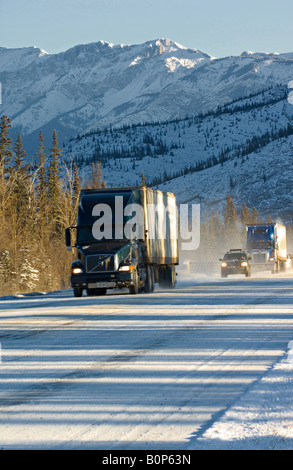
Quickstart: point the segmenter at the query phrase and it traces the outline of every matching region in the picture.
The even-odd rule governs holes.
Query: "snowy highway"
[[[269,274],[250,278],[237,276],[226,279],[179,277],[177,289],[165,291],[157,287],[154,293],[133,295],[122,292],[109,292],[106,296],[74,298],[70,290],[38,295],[0,298],[0,338],[1,348],[0,383],[0,449],[86,449],[121,450],[185,450],[217,448],[293,448],[293,420],[292,393],[293,361],[288,360],[288,345],[293,338],[293,273],[273,276]]]

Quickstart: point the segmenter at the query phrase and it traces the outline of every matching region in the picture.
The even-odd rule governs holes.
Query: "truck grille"
[[[89,273],[96,273],[101,272],[114,271],[115,269],[115,257],[112,253],[112,255],[98,255],[94,254],[96,255],[88,255],[86,258],[86,272]]]
[[[262,264],[266,263],[267,259],[267,254],[265,253],[255,253],[254,256],[254,263]]]

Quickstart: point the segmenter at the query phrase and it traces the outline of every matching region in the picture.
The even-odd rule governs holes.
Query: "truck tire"
[[[159,269],[159,286],[165,288],[174,288],[176,284],[176,273],[175,266],[171,265],[172,266],[169,265],[165,266],[161,266]]]
[[[154,291],[154,272],[153,267],[148,265],[146,271],[147,271],[146,280],[144,287],[144,291],[147,293],[150,293]]]
[[[137,273],[134,279],[134,283],[129,287],[129,293],[133,295],[138,293],[139,291],[139,278]]]
[[[272,271],[272,274],[277,274],[279,271],[279,262],[276,262]]]
[[[166,266],[166,287],[171,288],[175,288],[176,284],[176,273],[175,266],[171,265],[172,266],[167,265],[169,266]]]
[[[159,287],[166,287],[166,267],[164,266],[160,266],[158,269],[158,279]]]
[[[74,287],[73,290],[74,296],[76,297],[80,297],[82,296],[82,292],[83,292],[82,288],[78,287]]]
[[[105,288],[97,288],[93,290],[95,291],[94,294],[98,296],[105,295],[106,295],[107,289]]]
[[[88,288],[86,289],[87,293],[88,296],[92,296],[95,295],[95,289],[93,288]]]

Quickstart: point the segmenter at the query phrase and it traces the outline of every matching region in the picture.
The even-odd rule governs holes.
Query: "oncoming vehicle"
[[[220,259],[221,263],[221,277],[226,277],[231,274],[243,274],[247,277],[251,277],[251,268],[250,259],[245,252],[239,249],[232,249],[225,254],[223,259]]]
[[[150,293],[154,290],[154,286],[157,282],[160,287],[174,288],[176,284],[176,272],[175,268],[179,263],[176,210],[176,199],[173,193],[166,193],[143,186],[139,187],[81,190],[77,218],[77,226],[65,229],[66,246],[74,249],[75,259],[71,266],[71,283],[75,297],[81,297],[84,290],[89,295],[104,295],[108,289],[119,288],[128,288],[131,295],[142,291]]]

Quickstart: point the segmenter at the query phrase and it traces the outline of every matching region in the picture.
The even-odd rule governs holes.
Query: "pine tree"
[[[78,200],[79,202],[79,198],[81,186],[80,179],[78,173],[78,169],[76,164],[74,164],[74,172],[73,191],[73,206],[76,207],[77,203]]]
[[[18,218],[20,218],[21,222],[24,223],[29,209],[29,182],[28,165],[25,161],[27,154],[23,147],[22,140],[19,133],[14,149],[15,156],[14,160],[14,164],[12,168],[13,186],[13,202]]]
[[[256,208],[254,207],[253,206],[252,214],[251,223],[254,224],[260,223],[259,217],[260,215]]]
[[[39,272],[33,265],[30,260],[30,247],[23,247],[20,251],[22,258],[22,263],[20,267],[19,286],[22,292],[30,292],[34,290],[37,286],[39,281]]]
[[[12,140],[9,136],[9,131],[11,128],[11,119],[4,115],[1,119],[0,124],[0,217],[2,217],[2,223],[5,217],[5,210],[7,206],[7,203],[12,191],[11,182],[10,180],[6,178],[6,174],[10,172],[10,164],[13,158]]]
[[[47,197],[47,193],[46,170],[45,166],[46,164],[46,158],[44,140],[42,131],[40,131],[40,144],[36,153],[36,156],[38,160],[38,178],[36,186],[36,191],[38,202],[38,207],[41,214],[42,215],[46,207]]]
[[[3,250],[0,254],[0,279],[2,282],[3,287],[7,289],[8,288],[12,278],[14,276],[13,265],[11,258],[10,253],[8,250]]]
[[[230,195],[227,198],[227,203],[226,210],[224,215],[225,235],[225,241],[227,245],[227,249],[234,247],[240,243],[240,232],[239,234],[237,215],[234,203]]]
[[[241,214],[241,218],[240,216],[242,226],[244,227],[248,224],[250,223],[251,217],[250,212],[248,208],[244,202],[242,207]]]
[[[60,200],[61,187],[60,186],[60,178],[61,168],[60,161],[62,154],[61,148],[59,150],[58,143],[57,134],[54,129],[53,138],[53,146],[50,150],[49,176],[48,181],[48,199],[50,207],[50,218],[52,223],[56,230],[58,230],[59,224],[59,220],[60,212],[59,208]]]
[[[227,204],[225,213],[224,218],[225,225],[228,230],[233,230],[236,228],[237,220],[237,215],[234,203],[230,195],[227,198]]]
[[[87,184],[86,185],[85,189],[98,189],[102,188],[106,186],[105,182],[103,178],[102,169],[102,163],[100,162],[92,162],[91,165],[91,169],[90,178]]]
[[[77,167],[75,163],[72,160],[69,165],[65,164],[64,166],[65,172],[64,185],[61,197],[60,212],[60,221],[61,225],[65,228],[70,226],[75,225],[76,221],[78,202],[79,204],[80,184],[80,180]]]
[[[12,139],[9,136],[9,131],[11,128],[11,119],[4,115],[1,119],[0,124],[0,178],[3,179],[11,161],[12,161],[13,157],[13,151],[12,147],[13,143]]]
[[[18,137],[16,143],[14,147],[15,156],[14,163],[14,168],[16,172],[22,171],[25,166],[25,161],[27,154],[23,147],[22,139],[21,138],[20,134],[18,134]]]

